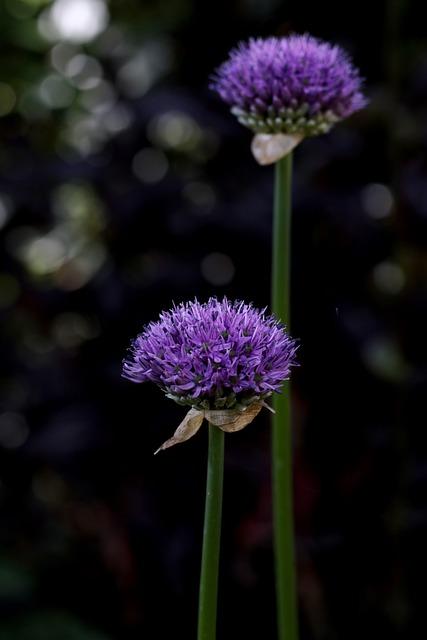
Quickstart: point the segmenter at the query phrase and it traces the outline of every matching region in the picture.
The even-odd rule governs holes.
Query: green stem
[[[279,640],[297,640],[298,634],[296,583],[292,494],[292,455],[290,385],[286,381],[282,394],[274,394],[273,407],[276,413],[273,417],[272,456],[273,513],[278,635]],[[273,237],[272,288],[272,311],[288,328],[290,323],[290,258],[292,155],[288,155],[276,163],[275,178]]]
[[[204,526],[201,574],[200,582],[199,601],[198,640],[216,640],[216,630],[218,578],[222,506],[224,455],[224,432],[213,425],[209,425],[209,443]]]

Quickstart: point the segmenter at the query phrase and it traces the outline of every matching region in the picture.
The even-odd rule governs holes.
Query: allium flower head
[[[179,403],[207,410],[224,409],[241,409],[276,392],[280,391],[284,380],[289,377],[291,366],[295,364],[296,345],[278,321],[250,305],[239,301],[233,302],[211,298],[207,303],[191,302],[181,304],[170,311],[162,313],[158,321],[150,323],[135,340],[123,365],[123,376],[134,382],[153,381],[170,397]]]
[[[252,39],[232,50],[228,60],[220,66],[212,80],[211,86],[231,108],[241,123],[257,133],[279,133],[311,136],[327,132],[333,124],[365,106],[366,100],[361,91],[361,78],[346,52],[341,48],[307,35],[293,35],[288,37],[279,38],[275,37]]]

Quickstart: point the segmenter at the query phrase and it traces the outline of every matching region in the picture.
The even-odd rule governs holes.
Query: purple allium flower
[[[361,91],[362,79],[346,52],[341,48],[307,35],[293,35],[288,37],[279,38],[275,37],[252,39],[232,50],[227,61],[219,67],[212,79],[211,87],[228,104],[241,123],[257,133],[281,133],[311,136],[327,132],[333,124],[365,106],[366,100]]]
[[[290,369],[295,363],[296,345],[277,320],[252,306],[239,301],[231,302],[225,298],[220,301],[212,297],[207,303],[191,302],[179,304],[170,311],[161,313],[159,321],[149,323],[132,344],[129,355],[123,362],[123,376],[134,382],[153,381],[170,397],[179,403],[205,409],[241,408],[281,390],[283,381],[289,377]]]

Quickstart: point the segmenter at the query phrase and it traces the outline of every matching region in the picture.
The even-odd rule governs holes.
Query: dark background
[[[425,409],[427,298],[427,48],[425,26],[414,1],[340,3],[259,1],[222,2],[117,0],[106,6],[102,0],[0,0],[0,223],[3,249],[0,265],[1,360],[0,471],[0,640],[124,640],[140,638],[195,637],[206,459],[206,429],[187,443],[153,458],[153,451],[172,433],[184,412],[150,386],[138,386],[121,379],[121,362],[131,338],[173,301],[225,295],[264,306],[269,304],[272,169],[257,167],[249,152],[250,137],[208,89],[208,77],[234,44],[248,36],[308,32],[347,47],[365,78],[370,106],[325,136],[305,141],[295,153],[293,236],[292,334],[300,340],[300,366],[293,376],[296,522],[302,640],[422,638],[425,617],[427,448]],[[243,432],[227,437],[219,638],[275,638],[275,622],[271,541],[269,423],[267,412]]]

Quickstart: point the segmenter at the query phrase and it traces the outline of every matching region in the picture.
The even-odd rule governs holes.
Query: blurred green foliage
[[[36,613],[28,616],[24,616],[17,621],[0,627],[1,639],[4,640],[108,640],[107,636],[91,629],[87,627],[69,614],[60,612],[50,611]]]

